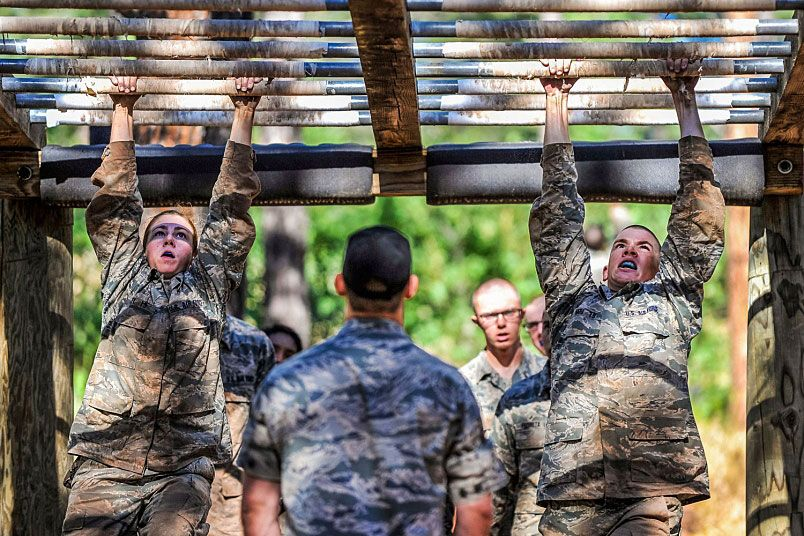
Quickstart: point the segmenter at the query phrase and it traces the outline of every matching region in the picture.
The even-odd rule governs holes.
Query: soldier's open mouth
[[[618,267],[632,270],[636,270],[637,268],[636,264],[632,261],[623,261]]]
[[[162,257],[175,258],[175,257],[173,253],[169,251],[166,251],[161,255]]]

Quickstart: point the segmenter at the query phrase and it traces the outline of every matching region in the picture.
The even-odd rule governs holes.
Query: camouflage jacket
[[[687,363],[691,341],[701,330],[703,283],[711,277],[723,249],[724,223],[724,201],[713,173],[711,150],[704,138],[688,137],[679,140],[680,188],[672,208],[657,275],[651,281],[629,284],[618,292],[593,284],[583,233],[584,206],[575,186],[577,177],[571,144],[546,145],[542,158],[545,178],[542,197],[533,204],[530,221],[530,234],[540,279],[546,295],[547,313],[552,320],[551,403],[539,490],[539,501],[642,497],[668,495],[687,503],[709,497],[706,459],[690,404]]]
[[[538,523],[544,510],[537,502],[537,489],[545,437],[545,429],[550,402],[550,375],[549,364],[545,364],[544,368],[538,373],[514,384],[500,399],[493,424],[491,437],[495,455],[502,462],[507,478],[507,484],[494,492],[494,516],[491,532],[492,536],[535,536],[539,534]]]
[[[459,369],[460,373],[465,377],[471,388],[480,408],[484,431],[488,435],[491,430],[492,424],[499,400],[503,395],[513,384],[537,373],[543,368],[546,358],[540,354],[532,352],[523,346],[524,353],[522,362],[510,380],[504,378],[492,368],[487,359],[485,348],[477,356]]]
[[[433,536],[443,533],[443,518],[447,494],[457,503],[475,500],[494,489],[501,477],[489,443],[484,437],[478,409],[469,387],[458,371],[417,347],[396,322],[382,319],[350,319],[337,335],[307,350],[271,371],[255,397],[238,462],[249,476],[279,482],[287,511],[287,535],[325,535],[385,534]]]
[[[166,280],[148,266],[139,232],[143,207],[137,184],[133,142],[112,142],[92,179],[100,187],[86,211],[87,229],[102,267],[102,295],[103,307],[101,341],[86,386],[83,402],[71,429],[68,452],[133,472],[177,470],[198,457],[208,457],[214,462],[224,462],[231,458],[231,443],[219,365],[219,338],[229,292],[240,283],[244,263],[255,236],[254,224],[247,212],[252,198],[259,192],[259,182],[254,172],[251,147],[229,142],[210,203],[210,212],[199,238],[197,254],[186,271]]]
[[[233,455],[236,457],[239,451],[243,433],[248,417],[250,403],[258,387],[274,363],[274,353],[271,341],[263,331],[231,315],[227,315],[220,343],[220,364],[226,403],[226,410],[231,433]],[[239,496],[242,491],[242,479],[241,470],[230,459],[215,476],[221,480],[224,496],[228,497]]]

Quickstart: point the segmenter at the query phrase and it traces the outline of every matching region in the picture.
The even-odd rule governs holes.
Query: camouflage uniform
[[[137,185],[133,142],[111,142],[92,180],[101,187],[86,210],[87,229],[102,267],[103,310],[101,340],[86,387],[83,403],[73,423],[69,440],[69,453],[79,457],[65,484],[72,487],[64,527],[65,532],[108,535],[143,527],[144,523],[166,522],[150,529],[165,534],[193,534],[195,530],[205,533],[203,522],[208,506],[212,463],[223,463],[231,458],[231,443],[219,366],[219,336],[229,292],[239,284],[244,263],[255,236],[254,225],[247,212],[252,198],[260,191],[249,146],[229,142],[210,204],[210,213],[199,240],[197,255],[185,271],[167,280],[149,267],[138,232],[143,208]],[[189,497],[196,492],[207,503],[199,521],[195,505],[188,499],[193,515],[185,515],[183,493]],[[171,483],[164,502],[148,496],[147,488],[161,496],[160,479],[175,480],[177,474],[185,477]],[[119,511],[118,501],[140,502],[139,514]],[[197,468],[202,479],[186,477],[188,469]],[[160,515],[149,517],[157,503],[163,510]],[[101,487],[104,493],[102,500],[97,497]]]
[[[488,362],[485,349],[474,358],[458,370],[466,378],[480,407],[484,431],[488,435],[491,430],[492,424],[499,400],[503,395],[513,384],[537,373],[543,368],[546,358],[523,347],[523,359],[511,379],[506,379],[494,370]]]
[[[541,199],[534,203],[530,223],[530,233],[540,279],[545,291],[548,317],[552,319],[551,402],[539,490],[539,502],[551,502],[540,527],[544,533],[549,515],[562,516],[562,501],[629,500],[651,497],[674,497],[684,504],[708,498],[709,486],[705,456],[690,403],[687,364],[691,340],[700,332],[703,283],[710,278],[723,249],[724,201],[712,170],[712,153],[704,138],[687,137],[680,140],[680,189],[672,208],[667,238],[662,247],[658,274],[648,282],[627,284],[619,293],[593,283],[589,266],[589,255],[583,240],[584,205],[577,193],[573,152],[571,144],[546,145],[542,158],[545,180]],[[608,534],[605,523],[589,524],[598,528],[600,534]]]
[[[472,501],[493,490],[501,478],[489,444],[484,438],[477,405],[466,382],[455,369],[415,346],[400,325],[387,319],[350,319],[337,335],[274,369],[262,384],[254,400],[238,463],[252,477],[280,483],[287,512],[287,535],[325,535],[385,534],[433,536],[443,533],[442,520],[447,493],[456,502]]]
[[[545,435],[545,428],[550,402],[550,367],[547,363],[539,373],[514,384],[500,399],[493,424],[491,437],[495,455],[501,461],[507,475],[507,485],[494,492],[494,516],[491,534],[495,536],[539,536],[538,524],[545,509],[537,504],[537,488]]]
[[[269,339],[262,331],[235,317],[227,316],[220,343],[221,352],[220,356],[221,372],[225,394],[227,415],[231,432],[234,457],[239,452],[242,436],[248,417],[250,403],[257,388],[274,363],[273,347]],[[206,519],[210,527],[210,536],[238,536],[244,533],[240,516],[242,493],[242,470],[231,461],[215,468],[215,479],[212,485],[212,506]]]

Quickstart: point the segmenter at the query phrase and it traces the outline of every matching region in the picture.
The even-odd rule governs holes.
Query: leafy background
[[[343,301],[333,292],[332,281],[341,264],[345,237],[355,229],[381,222],[398,228],[412,240],[414,269],[422,281],[420,293],[407,305],[406,327],[416,342],[458,367],[472,358],[484,344],[481,331],[470,322],[470,294],[482,281],[495,276],[509,279],[518,287],[525,303],[540,292],[527,231],[528,205],[510,205],[429,207],[421,197],[407,198],[380,198],[371,206],[309,208],[310,224],[305,270],[310,290],[313,342],[334,334],[342,321]],[[744,424],[731,421],[728,410],[730,401],[746,394],[732,391],[729,334],[726,327],[726,310],[729,298],[725,269],[729,254],[728,248],[705,292],[703,332],[694,340],[689,373],[694,410],[699,419],[709,460],[713,499],[685,509],[685,534],[701,535],[742,534],[745,524],[745,445]],[[86,234],[83,210],[75,210],[74,245],[74,280],[75,400],[78,407],[99,338],[100,314],[99,269]],[[422,127],[425,146],[437,143],[468,143],[478,141],[540,141],[542,132],[536,127]],[[574,141],[676,139],[677,127],[593,127],[575,126],[570,129]],[[259,235],[249,259],[246,320],[262,325],[263,270],[267,261]],[[371,128],[359,127],[349,129],[303,128],[302,139],[308,144],[356,142],[373,145]],[[633,220],[645,224],[663,238],[670,207],[662,205],[626,205]],[[62,145],[86,143],[86,129],[59,126],[48,131],[48,143]],[[587,204],[587,223],[597,223],[612,231],[607,204]],[[638,14],[596,14],[592,15],[569,15],[565,18],[649,18]],[[0,15],[53,15],[50,10],[13,10],[0,7]],[[722,129],[706,128],[711,139],[723,137]],[[106,12],[81,11],[69,14],[104,16]],[[252,208],[252,216],[259,221],[262,209]],[[338,14],[327,14],[320,18],[338,19]],[[789,17],[791,12],[780,12],[774,16]]]

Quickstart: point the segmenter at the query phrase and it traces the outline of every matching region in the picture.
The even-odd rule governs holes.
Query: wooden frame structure
[[[257,204],[369,203],[381,195],[422,195],[430,203],[530,202],[540,190],[539,146],[531,144],[422,145],[424,125],[534,125],[543,121],[542,56],[575,58],[571,74],[582,77],[571,96],[572,122],[580,124],[656,125],[676,122],[660,76],[666,74],[663,57],[680,55],[700,59],[699,103],[705,123],[761,123],[761,139],[712,142],[727,203],[752,206],[749,332],[748,445],[748,534],[804,534],[804,434],[804,378],[801,360],[804,350],[804,208],[801,201],[804,164],[804,67],[801,11],[791,18],[679,19],[542,21],[538,14],[551,11],[640,11],[644,13],[803,10],[800,0],[270,0],[4,0],[4,8],[53,8],[52,16],[0,16],[0,248],[0,409],[0,509],[0,534],[57,534],[61,510],[38,508],[42,503],[66,505],[60,479],[66,469],[65,445],[72,413],[71,207],[85,206],[95,189],[88,179],[100,160],[101,146],[47,147],[44,126],[108,124],[112,86],[103,75],[138,74],[143,94],[134,119],[139,124],[229,125],[231,108],[226,96],[236,92],[230,75],[263,76],[255,91],[265,96],[256,120],[265,125],[371,126],[376,145],[258,146],[257,168],[265,186]],[[577,144],[581,191],[588,200],[667,202],[676,191],[675,143],[658,142]],[[146,147],[137,151],[141,185],[146,204],[206,203],[222,151],[220,147]],[[59,8],[123,11],[193,9],[252,11],[347,11],[349,20],[187,20],[111,16],[60,17]],[[476,20],[427,16],[430,12],[478,14]],[[192,176],[196,189],[183,187]]]

